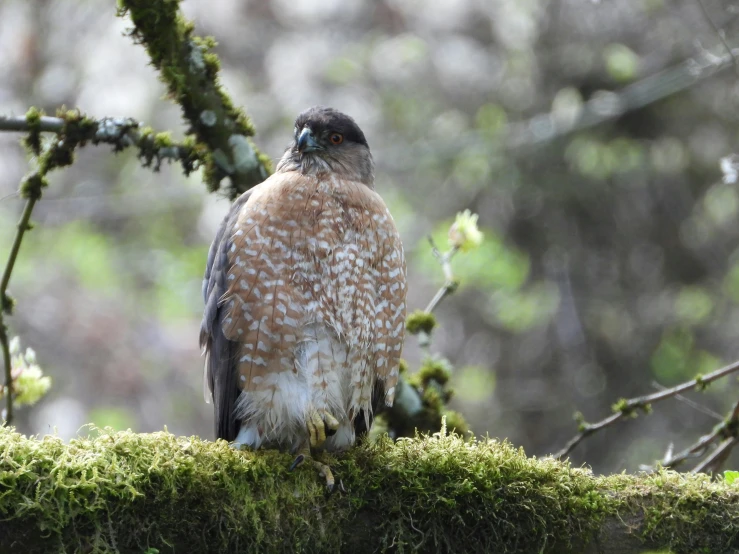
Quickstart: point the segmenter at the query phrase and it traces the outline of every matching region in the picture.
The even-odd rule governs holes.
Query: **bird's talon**
[[[318,470],[319,475],[325,479],[326,483],[326,487],[329,493],[333,491],[335,483],[335,479],[331,470],[328,465],[322,463],[314,460],[313,463],[314,467]]]
[[[340,425],[339,421],[331,414],[326,410],[312,412],[307,419],[307,425],[310,441],[311,448],[320,448],[328,437],[333,436],[337,431]]]
[[[297,467],[303,463],[305,459],[305,455],[303,454],[299,454],[292,463],[289,468],[290,472],[294,471]]]

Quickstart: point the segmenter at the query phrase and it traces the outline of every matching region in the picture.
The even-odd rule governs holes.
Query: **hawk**
[[[403,246],[389,210],[374,188],[374,162],[363,132],[351,117],[331,108],[316,106],[305,111],[296,118],[293,140],[269,178],[237,198],[220,227],[210,249],[203,284],[205,307],[200,339],[205,355],[205,398],[214,402],[216,436],[240,446],[277,448],[298,454],[295,465],[315,452],[344,450],[354,444],[357,435],[369,431],[374,408],[381,404],[392,406],[398,377],[406,310],[406,271]],[[329,467],[313,461],[331,488],[334,482]]]

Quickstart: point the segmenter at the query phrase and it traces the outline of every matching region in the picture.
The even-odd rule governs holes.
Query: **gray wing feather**
[[[235,439],[240,427],[240,422],[234,417],[234,408],[240,392],[237,381],[238,377],[237,359],[239,350],[239,343],[226,338],[222,329],[223,320],[226,316],[226,306],[222,304],[222,299],[227,290],[227,278],[231,265],[228,254],[231,246],[234,228],[239,212],[251,194],[251,189],[237,199],[224,219],[209,250],[202,288],[205,305],[200,335],[200,345],[204,350],[206,357],[204,372],[204,392],[207,400],[212,397],[214,405],[216,438],[221,438],[231,441]]]

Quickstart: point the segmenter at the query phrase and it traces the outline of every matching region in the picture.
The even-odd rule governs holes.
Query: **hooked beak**
[[[297,149],[301,154],[315,151],[323,149],[316,141],[312,131],[309,127],[305,127],[301,132],[297,140]]]

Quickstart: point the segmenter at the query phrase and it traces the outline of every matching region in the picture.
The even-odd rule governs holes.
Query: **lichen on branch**
[[[223,178],[230,177],[230,184],[225,193],[232,199],[265,179],[271,171],[270,159],[259,151],[251,140],[256,130],[243,110],[235,106],[219,81],[220,61],[211,50],[215,45],[215,39],[194,36],[194,24],[184,18],[179,9],[179,0],[119,0],[119,16],[128,15],[134,26],[129,33],[133,40],[145,46],[153,66],[157,68],[172,100],[180,106],[189,125],[188,133],[211,152],[206,161],[204,176],[210,191],[218,190]]]

